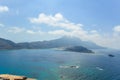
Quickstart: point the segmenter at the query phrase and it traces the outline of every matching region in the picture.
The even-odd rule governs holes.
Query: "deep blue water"
[[[119,51],[105,50],[96,50],[96,52],[95,54],[70,52],[56,50],[50,49],[36,49],[30,50],[24,49],[22,50],[1,50],[0,53],[0,74],[7,74],[24,75],[30,77],[36,78],[39,80],[120,80],[120,53]],[[70,66],[72,65],[81,66],[78,68],[60,68],[60,66]],[[113,54],[116,56],[114,57],[109,57],[108,54]]]

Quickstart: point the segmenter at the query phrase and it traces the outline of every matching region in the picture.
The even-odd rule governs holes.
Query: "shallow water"
[[[21,50],[4,50],[0,51],[0,74],[7,74],[24,75],[30,77],[36,78],[39,80],[120,80],[120,55],[118,51],[103,50],[99,50],[94,54],[87,53],[83,53],[69,52],[56,50],[50,49],[36,49],[30,50],[25,49]],[[60,68],[60,66],[79,66],[79,68]],[[109,57],[108,54],[113,54],[116,56],[114,57]]]

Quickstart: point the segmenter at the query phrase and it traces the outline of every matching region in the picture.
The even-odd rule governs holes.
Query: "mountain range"
[[[78,38],[74,37],[67,37],[65,36],[57,39],[46,41],[42,41],[28,42],[16,43],[10,40],[5,39],[1,38],[0,39],[0,49],[36,49],[51,48],[56,48],[65,47],[76,46],[80,46],[90,49],[99,49],[104,48],[92,42],[87,41],[83,41]]]

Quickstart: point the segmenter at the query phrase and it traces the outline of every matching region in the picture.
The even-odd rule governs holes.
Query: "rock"
[[[116,57],[112,54],[107,55],[110,57]]]
[[[79,68],[79,66],[70,66],[70,68]]]
[[[61,68],[76,68],[76,69],[80,67],[81,66],[77,66],[74,65],[70,66],[58,66]]]

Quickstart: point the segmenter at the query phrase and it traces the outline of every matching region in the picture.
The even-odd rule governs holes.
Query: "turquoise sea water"
[[[78,53],[74,52],[69,52],[56,50],[50,49],[36,49],[30,50],[25,49],[21,50],[1,50],[0,53],[0,74],[7,74],[24,75],[30,77],[36,78],[39,80],[120,80],[120,55],[119,51],[101,50],[97,50],[95,54]],[[60,66],[79,66],[79,68],[60,68]],[[113,54],[116,56],[114,57],[109,57],[108,54]]]

